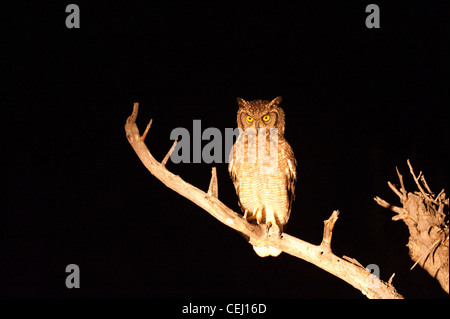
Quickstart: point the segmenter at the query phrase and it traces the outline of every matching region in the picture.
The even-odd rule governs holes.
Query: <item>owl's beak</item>
[[[256,131],[260,130],[259,129],[259,124],[257,121],[255,124]]]

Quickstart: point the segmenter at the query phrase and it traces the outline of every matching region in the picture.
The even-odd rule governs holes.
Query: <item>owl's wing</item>
[[[228,170],[233,183],[236,190],[237,195],[239,196],[239,180],[238,180],[236,168],[235,161],[233,154],[235,153],[235,146],[234,144],[231,153],[230,151],[229,159],[229,163]]]
[[[297,162],[294,154],[292,149],[286,141],[286,146],[280,149],[283,153],[282,157],[286,159],[287,165],[285,169],[285,173],[287,185],[289,205],[289,211],[288,209],[289,215],[292,207],[292,203],[295,198],[295,189],[297,178]]]

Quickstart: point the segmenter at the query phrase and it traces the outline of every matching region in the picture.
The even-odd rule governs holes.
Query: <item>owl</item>
[[[284,137],[285,129],[285,114],[280,105],[282,98],[278,97],[271,101],[267,100],[259,100],[247,101],[237,98],[239,108],[237,114],[237,123],[240,133],[230,153],[228,169],[239,199],[239,204],[247,220],[252,223],[265,224],[268,229],[269,236],[276,234],[281,237],[284,226],[289,220],[297,177],[297,163],[292,149]],[[277,256],[282,252],[273,247],[262,244],[252,246],[260,257]]]

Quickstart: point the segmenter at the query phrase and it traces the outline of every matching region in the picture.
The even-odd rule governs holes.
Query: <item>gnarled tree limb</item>
[[[408,227],[410,234],[408,245],[411,259],[415,262],[411,268],[411,270],[418,264],[428,272],[433,277],[437,279],[444,291],[449,292],[449,235],[448,214],[449,200],[446,196],[443,189],[436,197],[426,182],[424,175],[421,172],[416,176],[409,160],[407,160],[410,172],[419,190],[413,193],[406,191],[403,180],[403,177],[396,167],[400,185],[400,191],[390,182],[388,182],[389,187],[397,194],[403,207],[398,207],[390,204],[378,197],[373,198],[380,206],[387,208],[398,214],[392,217],[393,220],[403,220]],[[443,212],[446,208],[447,213]]]
[[[369,298],[397,298],[403,298],[390,283],[383,282],[369,272],[357,262],[350,262],[334,255],[331,250],[331,236],[333,227],[337,219],[338,211],[333,212],[329,220],[325,221],[324,236],[321,245],[314,245],[284,233],[281,238],[277,236],[269,236],[266,227],[262,225],[251,224],[239,214],[230,209],[218,199],[217,177],[213,169],[209,190],[206,193],[183,180],[166,169],[165,163],[173,148],[166,156],[163,164],[158,162],[152,155],[144,143],[145,136],[151,124],[151,120],[144,134],[141,138],[136,123],[138,111],[138,103],[134,103],[132,115],[126,121],[125,128],[127,139],[146,168],[157,178],[168,187],[202,208],[224,224],[249,237],[250,243],[257,241],[264,242],[271,246],[311,263],[319,267],[345,281],[360,291]]]

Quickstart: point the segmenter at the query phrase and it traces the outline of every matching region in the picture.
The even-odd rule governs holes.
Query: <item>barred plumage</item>
[[[297,163],[292,149],[284,137],[285,125],[285,115],[283,110],[279,105],[282,97],[278,97],[271,101],[261,100],[248,101],[238,98],[239,109],[237,115],[238,126],[241,132],[230,154],[229,172],[235,186],[241,208],[248,221],[266,225],[271,228],[271,232],[277,232],[281,235],[284,225],[288,222],[291,210],[297,176],[296,167]],[[260,257],[280,255],[281,251],[272,247],[260,245],[253,248]]]

